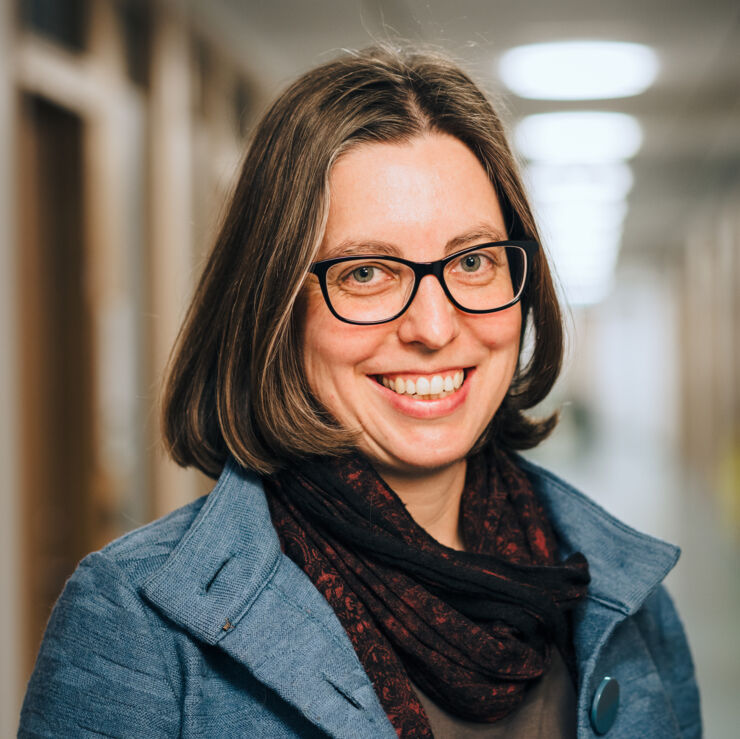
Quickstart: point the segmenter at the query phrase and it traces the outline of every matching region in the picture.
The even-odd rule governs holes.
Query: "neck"
[[[459,514],[461,497],[465,481],[466,461],[462,460],[449,467],[422,474],[415,473],[406,475],[393,471],[381,469],[376,470],[383,479],[397,494],[414,520],[431,536],[445,546],[458,550],[464,549],[459,527]]]

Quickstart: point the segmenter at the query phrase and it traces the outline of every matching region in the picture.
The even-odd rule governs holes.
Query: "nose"
[[[460,329],[458,312],[447,297],[438,279],[432,275],[427,275],[421,279],[416,295],[406,312],[401,316],[398,331],[399,338],[405,343],[418,343],[432,350],[442,349],[458,335]]]

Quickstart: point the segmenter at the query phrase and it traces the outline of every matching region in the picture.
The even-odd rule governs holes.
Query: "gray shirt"
[[[553,655],[550,667],[546,673],[531,686],[521,704],[510,714],[496,723],[482,723],[465,720],[449,713],[437,704],[417,686],[413,685],[429,720],[435,739],[490,739],[508,737],[520,737],[528,739],[573,739],[576,735],[576,697],[574,687],[566,666],[557,650],[553,648]]]

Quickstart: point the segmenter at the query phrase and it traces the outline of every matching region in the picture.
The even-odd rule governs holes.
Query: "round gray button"
[[[619,706],[619,698],[620,692],[618,680],[608,676],[603,678],[596,690],[593,698],[590,716],[591,723],[595,732],[600,735],[606,734],[612,726],[616,718]]]

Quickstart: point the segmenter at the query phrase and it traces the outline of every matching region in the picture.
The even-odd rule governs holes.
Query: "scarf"
[[[575,666],[567,614],[585,594],[589,580],[587,559],[579,553],[559,564],[555,535],[525,473],[506,454],[487,451],[469,459],[460,507],[460,530],[466,551],[457,551],[440,544],[415,522],[400,499],[382,480],[365,457],[358,455],[337,459],[319,459],[305,463],[298,469],[284,470],[265,480],[270,510],[284,553],[303,569],[334,610],[349,637],[387,715],[400,737],[433,737],[429,723],[411,680],[444,709],[469,721],[496,722],[521,704],[528,686],[547,671],[553,646],[559,649],[574,676]]]

